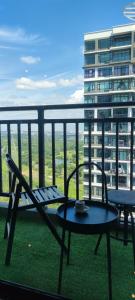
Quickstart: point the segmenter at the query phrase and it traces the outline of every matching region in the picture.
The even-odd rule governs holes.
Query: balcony
[[[78,105],[64,105],[4,108],[0,109],[2,116],[0,122],[0,195],[2,200],[7,200],[10,182],[11,179],[5,163],[5,155],[7,152],[12,155],[31,187],[41,186],[53,184],[57,184],[60,189],[65,192],[65,182],[70,172],[81,162],[87,160],[91,161],[91,152],[93,144],[91,148],[91,129],[93,123],[102,125],[100,134],[102,138],[100,146],[102,156],[97,160],[104,169],[107,160],[105,156],[105,135],[106,137],[105,124],[107,123],[116,124],[115,129],[116,143],[113,149],[115,153],[110,163],[110,169],[115,170],[110,176],[115,175],[115,179],[111,187],[109,182],[109,188],[125,188],[120,179],[120,175],[119,139],[121,140],[119,133],[119,123],[128,122],[129,134],[129,154],[127,163],[128,189],[134,189],[134,171],[135,161],[134,128],[135,118],[114,118],[92,119],[83,119],[84,109],[96,106],[95,105],[83,104]],[[4,264],[4,256],[6,244],[1,234],[1,253],[0,264],[1,279],[28,285],[52,293],[56,293],[57,285],[59,262],[59,255],[60,251],[59,247],[47,229],[43,226],[35,213],[32,219],[27,215],[21,215],[17,223],[16,234],[14,244],[12,264],[7,268]],[[107,276],[106,271],[105,240],[103,240],[100,250],[100,255],[93,260],[93,251],[97,240],[97,236],[83,236],[73,235],[71,259],[71,266],[64,266],[63,294],[70,299],[96,299],[107,300]],[[123,245],[117,241],[112,240],[113,264],[113,300],[121,299],[126,300],[131,297],[135,292],[132,271],[132,252],[131,245],[123,249]],[[72,197],[83,198],[85,193],[83,181],[83,172],[75,177],[73,181],[70,193]],[[88,125],[85,134],[88,138],[87,152],[87,156],[84,158],[84,125]],[[1,216],[1,233],[4,231],[4,217]],[[67,117],[68,113],[72,108],[73,114]],[[77,111],[80,109],[81,116],[77,117]],[[66,116],[66,118],[57,117],[60,109],[60,116]],[[96,175],[94,168],[92,174]],[[122,106],[128,106],[125,102]],[[105,171],[108,175],[109,170]],[[98,282],[98,290],[96,287]]]

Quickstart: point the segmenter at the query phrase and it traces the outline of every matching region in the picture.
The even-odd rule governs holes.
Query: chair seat
[[[135,191],[125,190],[110,190],[112,191],[108,191],[108,198],[109,202],[111,202],[117,205],[130,206],[135,206]]]
[[[32,190],[32,192],[39,204],[41,205],[45,205],[61,202],[65,199],[65,196],[58,190],[56,186],[51,186],[47,187],[39,188]],[[35,206],[32,201],[27,192],[22,192],[20,195],[21,200],[20,198],[18,209],[20,210],[23,209],[30,209],[35,207]]]

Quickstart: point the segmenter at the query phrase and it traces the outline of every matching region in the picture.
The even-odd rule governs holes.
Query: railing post
[[[38,151],[39,167],[39,187],[43,187],[45,184],[45,179],[44,162],[45,162],[44,155],[44,110],[43,108],[39,108],[38,111]]]

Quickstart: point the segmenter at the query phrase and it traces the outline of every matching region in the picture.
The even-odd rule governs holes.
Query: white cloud
[[[35,64],[39,63],[41,59],[39,58],[41,57],[27,56],[22,56],[20,59],[23,63],[28,64]]]
[[[22,89],[25,90],[25,89],[29,90],[42,89],[46,89],[56,87],[56,83],[52,81],[44,80],[33,80],[26,77],[21,77],[21,78],[16,80],[16,86],[18,89]]]
[[[59,86],[66,87],[72,86],[76,85],[81,84],[83,83],[83,79],[82,75],[78,75],[78,76],[71,79],[62,79],[64,78],[60,79],[59,78],[58,84]]]
[[[24,29],[20,28],[15,28],[17,29],[5,27],[0,27],[0,41],[8,42],[12,43],[25,44],[30,44],[34,42],[37,42],[41,40],[40,36],[37,34],[27,34]]]
[[[69,104],[77,103],[81,103],[83,100],[83,91],[84,93],[83,89],[78,89],[80,90],[76,90],[73,94],[71,94],[70,98],[65,102]]]
[[[78,87],[82,86],[83,82],[83,79],[81,75],[77,75],[79,76],[74,77],[71,79],[64,79],[62,78],[58,80],[57,79],[55,80],[46,79],[42,80],[33,80],[27,77],[22,77],[16,80],[16,87],[19,89],[43,89],[55,87],[56,88],[60,88],[76,86]]]

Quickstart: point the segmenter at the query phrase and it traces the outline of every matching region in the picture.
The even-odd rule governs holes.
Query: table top
[[[118,215],[117,209],[108,204],[103,203],[101,202],[86,200],[85,203],[88,207],[88,211],[83,213],[77,213],[75,207],[75,201],[69,201],[67,205],[67,210],[66,219],[65,221],[64,216],[65,204],[63,204],[58,208],[57,213],[58,218],[61,225],[66,227],[64,228],[72,232],[87,234],[95,234],[104,233],[110,230],[115,223],[116,223]]]
[[[127,190],[111,190],[109,191],[108,192],[108,198],[109,202],[111,202],[115,204],[117,204],[129,206],[135,206],[135,191]]]

